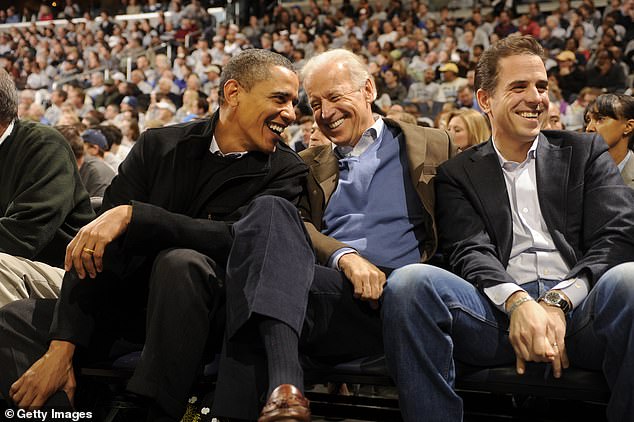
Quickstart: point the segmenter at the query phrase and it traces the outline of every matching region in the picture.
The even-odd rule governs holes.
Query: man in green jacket
[[[58,295],[64,272],[62,267],[66,246],[81,227],[90,222],[94,215],[88,195],[79,177],[71,149],[60,133],[51,128],[34,122],[20,121],[17,116],[18,96],[14,83],[6,71],[0,69],[0,178],[2,182],[0,186],[0,306],[16,300],[32,297],[41,298],[54,298]]]

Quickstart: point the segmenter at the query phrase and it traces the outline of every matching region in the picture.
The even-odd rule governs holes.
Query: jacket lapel
[[[557,232],[561,233],[565,233],[567,210],[568,206],[567,193],[569,172],[572,155],[572,147],[561,147],[550,142],[541,132],[538,147],[536,153],[536,172],[538,195],[541,213],[552,236]]]
[[[513,231],[511,213],[506,185],[498,157],[492,145],[492,139],[486,143],[476,146],[477,150],[473,155],[470,161],[465,162],[465,170],[481,205],[489,234],[493,243],[499,245],[499,252],[504,265],[508,262],[512,244],[512,235]]]
[[[313,161],[309,165],[311,170],[310,173],[321,190],[324,196],[324,204],[327,204],[337,185],[339,172],[338,161],[330,145],[328,145],[321,148],[319,152],[313,157]]]

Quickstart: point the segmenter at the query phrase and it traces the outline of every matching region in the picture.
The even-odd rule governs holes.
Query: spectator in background
[[[458,88],[457,95],[456,106],[459,108],[467,108],[472,109],[479,112],[481,111],[476,98],[473,87],[468,84],[466,84]]]
[[[537,39],[541,38],[540,37],[540,27],[539,23],[532,19],[532,17],[528,14],[522,14],[519,19],[519,32],[523,35],[529,35]]]
[[[567,130],[582,131],[585,125],[585,113],[587,106],[597,98],[597,96],[601,94],[601,92],[598,88],[584,87],[581,91],[575,101],[567,107],[562,116],[562,120]]]
[[[334,145],[321,131],[318,126],[316,122],[312,122],[311,131],[309,142],[309,148],[325,145],[329,145],[334,146]]]
[[[105,139],[98,131],[90,129],[81,136],[76,126],[58,126],[56,128],[65,138],[73,151],[81,180],[90,197],[103,197],[105,190],[110,184],[115,175],[113,170],[104,160],[85,153],[86,149],[85,144],[87,142],[86,138],[91,138],[92,142],[98,142],[93,139],[100,135],[103,139],[103,144],[107,146]]]
[[[616,63],[612,54],[609,49],[607,50],[599,50],[597,53],[596,64],[586,71],[587,82],[587,86],[605,89],[609,92],[618,93],[622,93],[626,87],[625,73],[622,67]]]
[[[112,104],[119,105],[124,96],[119,91],[113,79],[106,79],[104,82],[104,88],[103,92],[95,97],[94,102],[94,107],[98,109],[107,107]]]
[[[435,80],[435,70],[430,67],[423,70],[423,81],[419,82],[415,82],[411,84],[408,90],[408,96],[406,97],[405,104],[412,104],[416,105],[421,115],[429,116],[432,114],[434,98],[437,98],[440,86]]]
[[[558,83],[558,85],[564,98],[568,103],[572,103],[581,90],[581,89],[585,87],[587,78],[585,72],[581,69],[577,67],[577,58],[575,53],[569,50],[565,50],[557,55],[556,59],[558,63],[558,68],[554,70],[554,73]]]
[[[474,145],[487,141],[491,137],[491,133],[487,119],[483,114],[477,111],[469,109],[461,109],[448,112],[445,118],[447,122],[447,131],[453,135],[452,142],[461,152]]]
[[[98,71],[99,72],[94,72],[90,74],[90,87],[85,90],[86,95],[94,102],[97,96],[101,95],[105,91],[105,86],[104,82],[105,82],[103,73]]]
[[[560,108],[559,104],[554,102],[550,102],[547,115],[545,117],[542,122],[542,129],[547,130],[564,130],[563,122],[561,120],[561,115]]]
[[[309,116],[302,116],[298,122],[299,128],[296,132],[296,134],[292,137],[290,146],[297,152],[301,152],[309,147],[312,132],[315,121],[312,116],[308,115]]]
[[[401,76],[397,71],[392,68],[390,68],[383,72],[383,83],[380,88],[378,96],[387,95],[393,103],[402,103],[407,96],[407,89],[400,80]]]
[[[438,94],[435,100],[441,103],[451,102],[455,102],[457,98],[458,89],[467,84],[468,81],[464,78],[458,76],[459,71],[458,67],[455,63],[449,62],[444,64],[439,68],[442,78],[442,80]]]
[[[104,156],[104,160],[116,174],[119,170],[119,166],[123,161],[130,151],[131,145],[123,145],[123,132],[115,125],[108,123],[99,124],[99,131],[105,136],[108,143],[108,148]],[[125,117],[117,124],[124,126],[126,120]],[[136,136],[138,137],[138,125]]]
[[[620,94],[602,94],[597,97],[595,101],[588,106],[586,132],[598,132],[606,143],[610,154],[617,165],[624,180],[627,185],[634,188],[634,162],[632,149],[634,149],[634,98],[628,95]]]
[[[61,108],[62,104],[66,101],[67,97],[67,92],[61,89],[57,89],[51,93],[50,101],[51,99],[51,104],[46,110],[44,116],[50,125],[55,126],[60,117],[62,112]]]
[[[512,21],[511,12],[507,9],[501,11],[498,17],[497,22],[493,30],[496,35],[501,39],[505,38],[514,33],[518,31],[518,28],[514,25]]]

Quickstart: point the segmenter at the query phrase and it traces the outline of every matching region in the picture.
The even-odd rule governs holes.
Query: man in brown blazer
[[[366,67],[354,54],[344,50],[332,50],[310,60],[303,69],[304,84],[319,130],[337,146],[325,145],[307,149],[300,154],[311,169],[300,206],[301,220],[290,203],[274,198],[263,198],[254,202],[241,222],[234,226],[234,242],[227,269],[228,319],[239,318],[242,300],[232,300],[249,290],[245,304],[268,293],[258,286],[264,279],[293,280],[293,286],[284,297],[270,298],[280,305],[279,317],[288,327],[284,344],[275,347],[265,344],[269,400],[260,415],[260,422],[276,420],[310,420],[308,405],[302,395],[303,379],[298,353],[330,362],[340,362],[383,352],[379,302],[386,279],[392,270],[408,264],[428,261],[435,254],[437,239],[433,211],[434,207],[433,180],[437,166],[456,153],[447,133],[373,116],[371,106],[376,97],[375,84]],[[220,373],[219,384],[231,382],[236,385],[231,396],[215,398],[213,415],[250,419],[258,396],[244,386],[258,386],[257,359],[242,348],[249,341],[238,332],[229,331],[225,359],[237,363],[231,372]],[[311,243],[317,255],[308,253]]]

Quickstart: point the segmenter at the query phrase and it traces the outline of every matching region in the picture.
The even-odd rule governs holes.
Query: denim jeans
[[[515,355],[508,338],[508,317],[500,311],[479,291],[471,284],[450,272],[426,264],[413,264],[395,271],[390,277],[383,296],[382,315],[386,357],[388,368],[398,387],[401,411],[406,422],[420,420],[449,422],[463,420],[462,400],[452,389],[455,379],[455,361],[484,366],[511,364],[515,362]],[[613,268],[604,274],[593,287],[588,296],[567,318],[566,348],[572,366],[602,370],[612,391],[607,410],[608,421],[630,421],[634,411],[634,263],[626,263]],[[540,280],[522,286],[535,298],[553,286],[555,282]]]

